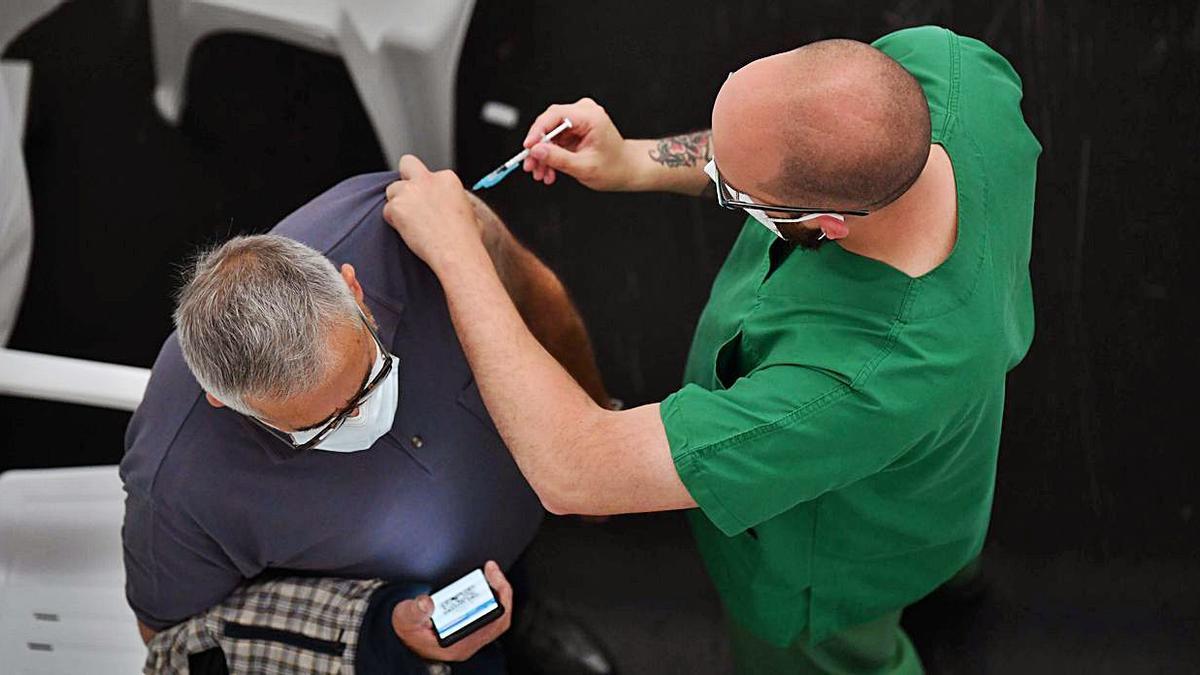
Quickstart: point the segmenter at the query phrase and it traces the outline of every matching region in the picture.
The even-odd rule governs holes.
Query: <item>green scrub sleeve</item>
[[[798,365],[778,365],[760,369],[736,381],[729,389],[709,390],[690,384],[665,399],[660,410],[678,475],[706,516],[725,534],[732,537],[793,507],[882,470],[913,446],[917,434],[913,411],[902,402],[888,401],[871,391],[856,388],[818,370]]]

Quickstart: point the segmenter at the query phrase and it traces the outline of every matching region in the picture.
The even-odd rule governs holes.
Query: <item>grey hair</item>
[[[186,273],[173,316],[184,358],[202,388],[227,406],[244,414],[256,414],[246,403],[246,398],[286,398],[311,389],[325,376],[333,362],[328,336],[335,326],[356,324],[360,319],[356,301],[334,265],[320,253],[299,242],[277,235],[239,236],[196,256]]]

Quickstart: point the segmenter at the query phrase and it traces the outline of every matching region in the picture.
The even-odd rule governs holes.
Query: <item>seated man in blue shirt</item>
[[[508,570],[531,540],[543,517],[542,504],[519,472],[486,411],[457,338],[437,279],[381,218],[386,186],[396,174],[382,173],[350,178],[299,209],[266,235],[236,238],[197,259],[179,295],[174,332],[159,353],[145,396],[128,429],[121,473],[127,495],[123,536],[128,598],[145,638],[218,604],[245,581],[271,571],[416,583],[435,588],[491,560]],[[556,277],[516,240],[488,208],[476,200],[477,219],[497,268],[534,334],[598,401],[606,399],[583,324]],[[408,648],[422,658],[441,661],[470,655],[438,649],[432,631],[405,640]]]

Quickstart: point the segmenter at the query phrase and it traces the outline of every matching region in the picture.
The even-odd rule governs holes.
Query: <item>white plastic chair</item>
[[[13,674],[77,673],[124,675],[140,672],[146,653],[124,595],[124,576],[120,535],[124,496],[116,465],[84,468],[8,471],[0,475],[0,671]],[[139,404],[150,373],[147,369],[0,349],[0,394],[89,404],[132,411]]]
[[[65,0],[3,0],[0,4],[0,53],[4,52],[10,42],[30,26],[62,4]]]
[[[116,465],[90,468],[8,471],[0,475],[0,666],[5,673],[77,673],[125,675],[140,672],[146,653],[138,633],[134,616],[125,601],[120,531],[124,496]]]
[[[0,63],[0,348],[6,344],[15,322],[24,288],[32,245],[32,213],[22,145],[25,125],[31,68],[26,62],[5,60]],[[56,8],[64,0],[0,0],[0,53],[4,52],[12,41],[29,27]]]
[[[150,369],[0,348],[0,395],[5,395],[82,404],[130,411],[135,410],[142,398],[150,375]]]
[[[453,166],[454,90],[459,56],[475,0],[149,0],[158,80],[153,99],[162,117],[176,125],[181,117],[189,56],[196,43],[208,35],[225,32],[249,33],[277,39],[297,46],[342,57],[392,167],[405,152],[418,155],[433,169]]]
[[[31,203],[22,145],[30,71],[27,63],[0,61],[0,348],[6,344],[14,326],[24,290],[32,246],[33,229]]]

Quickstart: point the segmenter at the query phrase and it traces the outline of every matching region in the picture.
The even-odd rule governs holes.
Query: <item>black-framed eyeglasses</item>
[[[383,365],[379,373],[362,387],[351,403],[330,418],[316,435],[303,443],[296,443],[290,434],[274,428],[254,416],[246,416],[255,424],[298,451],[311,449],[318,445],[341,427],[352,415],[355,410],[362,406],[365,402],[387,378],[393,366],[393,361],[390,353],[384,346],[374,329],[364,315],[360,312],[360,317],[374,341],[383,359]]]
[[[805,216],[825,215],[856,216],[867,216],[871,211],[864,209],[846,210],[818,207],[806,207],[764,204],[749,200],[744,194],[727,185],[713,159],[704,170],[715,183],[718,205],[729,210],[750,209],[766,212],[784,213],[800,216],[796,218],[784,218],[774,217],[765,213],[762,215],[775,223],[786,223],[801,222]]]

